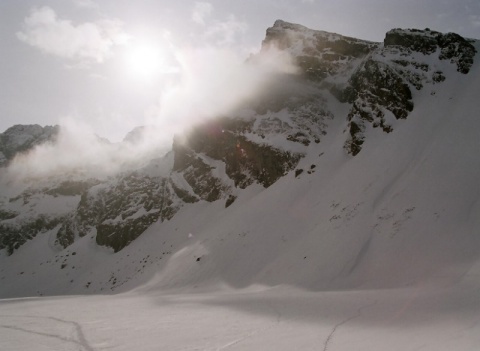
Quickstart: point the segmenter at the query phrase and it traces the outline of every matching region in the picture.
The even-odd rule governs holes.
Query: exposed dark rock
[[[409,50],[422,53],[426,55],[430,55],[439,51],[439,60],[449,60],[457,65],[457,70],[462,73],[467,74],[471,68],[476,51],[475,47],[466,39],[455,33],[441,33],[427,29],[423,30],[411,29],[395,29],[387,32],[384,42],[384,46],[400,46]]]
[[[348,63],[353,60],[364,57],[379,45],[371,42],[322,31],[313,31],[303,26],[282,21],[277,19],[273,27],[267,28],[266,37],[262,44],[262,50],[267,50],[273,46],[282,50],[287,50],[295,47],[302,49],[296,53],[295,60],[305,77],[314,81],[321,81],[330,76],[343,70]]]
[[[405,29],[394,29],[388,32],[387,31],[384,41],[384,46],[401,46],[409,49],[413,51],[420,52],[424,54],[429,55],[433,53],[437,50],[438,46],[437,36],[441,34],[441,33],[433,31],[427,30],[424,31],[415,29],[403,30]]]
[[[298,132],[293,135],[289,135],[287,136],[287,140],[304,144],[306,146],[308,146],[310,144],[310,140],[309,139],[305,134],[301,132]]]
[[[229,195],[226,201],[225,206],[226,208],[230,206],[236,199],[236,196],[230,195]]]
[[[405,119],[413,109],[412,94],[408,85],[399,73],[385,64],[369,58],[352,77],[349,82],[350,86],[346,89],[345,96],[352,103],[352,107],[348,115],[350,139],[346,145],[347,151],[353,155],[358,154],[364,141],[363,133],[365,129],[365,122],[371,123],[375,127],[380,127],[386,132],[391,132],[392,128],[386,123],[385,116],[386,111],[390,111],[397,119]]]
[[[60,217],[53,218],[43,215],[38,215],[40,216],[26,219],[19,223],[15,222],[11,223],[6,223],[4,222],[0,223],[0,249],[6,249],[7,253],[10,255],[22,245],[35,237],[39,234],[53,229],[61,223],[64,218]]]
[[[190,162],[187,168],[183,170],[183,174],[184,178],[191,187],[197,196],[204,200],[211,202],[215,201],[221,198],[223,194],[226,190],[227,186],[223,184],[221,180],[213,175],[212,170],[215,169],[204,162],[200,157],[194,156],[190,158]]]
[[[439,83],[445,81],[446,77],[444,76],[442,72],[438,71],[434,72],[432,77],[433,81]]]
[[[114,182],[107,185],[101,184],[96,187],[92,187],[90,191],[83,193],[79,204],[75,213],[70,216],[63,224],[57,233],[56,243],[64,247],[71,245],[76,239],[96,231],[96,244],[112,247],[115,251],[119,251],[140,235],[154,222],[171,218],[178,209],[173,203],[176,197],[170,183],[166,179],[152,178],[134,173],[119,178]]]
[[[195,196],[191,195],[188,191],[179,187],[172,181],[171,180],[170,185],[171,185],[173,190],[178,197],[183,201],[186,203],[194,203],[199,201],[199,199]]]
[[[17,215],[18,217],[18,213],[11,211],[0,210],[0,219],[1,221],[15,218]]]
[[[221,161],[225,164],[225,172],[228,177],[233,180],[235,186],[243,189],[257,181],[265,187],[269,186],[296,166],[301,156],[282,151],[266,145],[260,145],[250,141],[237,130],[238,124],[233,124],[233,129],[228,119],[220,119],[198,127],[188,135],[186,143],[175,149],[176,156],[173,170],[187,169],[187,165],[195,170],[195,174],[191,178],[191,182],[185,177],[189,183],[193,182],[194,178],[198,179],[202,175],[207,176],[211,170],[199,157],[193,157],[194,154],[202,154],[214,160]]]

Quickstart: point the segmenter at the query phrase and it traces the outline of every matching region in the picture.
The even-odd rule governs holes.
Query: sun
[[[130,71],[136,78],[145,79],[152,78],[156,76],[161,72],[165,65],[165,60],[161,50],[155,46],[144,45],[132,47],[129,51],[127,55],[127,65]]]

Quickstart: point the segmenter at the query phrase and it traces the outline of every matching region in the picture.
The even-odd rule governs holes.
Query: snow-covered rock
[[[0,247],[2,266],[0,280],[12,282],[11,287],[0,283],[0,296],[94,292],[131,289],[149,281],[148,289],[214,285],[220,282],[233,286],[289,284],[309,289],[392,287],[459,277],[480,259],[479,220],[480,189],[478,183],[480,169],[475,155],[480,148],[477,92],[480,88],[479,65],[476,55],[480,43],[451,33],[396,29],[387,33],[384,43],[376,43],[312,29],[278,20],[267,32],[259,56],[273,47],[290,53],[301,73],[280,75],[258,96],[227,115],[206,122],[175,138],[170,153],[144,162],[140,166],[101,179],[60,174],[15,192],[4,183],[0,199]],[[52,129],[16,126],[1,135],[3,157],[9,161],[15,153],[54,137]],[[145,129],[139,127],[126,138],[125,143],[137,143]],[[48,284],[55,277],[56,285]]]
[[[47,142],[54,142],[56,136],[59,130],[59,126],[50,126],[42,127],[39,125],[16,125],[11,127],[4,132],[0,134],[0,166],[5,165],[7,161],[13,159],[17,154],[30,149],[37,145]]]

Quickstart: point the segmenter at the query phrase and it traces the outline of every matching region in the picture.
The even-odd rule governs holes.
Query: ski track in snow
[[[327,337],[324,343],[324,346],[323,351],[327,351],[328,347],[331,343],[338,328],[352,320],[358,318],[362,316],[362,310],[372,306],[376,305],[378,301],[374,301],[376,302],[359,307],[355,315],[349,317],[341,321],[335,325],[333,327],[331,331]]]
[[[228,343],[227,344],[216,349],[216,351],[219,351],[224,350],[239,344],[255,336],[256,335],[263,333],[276,327],[280,324],[282,320],[282,316],[281,312],[270,303],[267,303],[269,307],[273,310],[276,315],[276,317],[275,322],[271,325],[266,327],[259,330],[255,330],[240,338]]]
[[[48,316],[44,317],[36,316],[23,316],[5,315],[1,315],[0,317],[28,318],[33,319],[50,320],[70,325],[73,327],[76,334],[76,338],[71,338],[65,337],[60,334],[54,334],[23,328],[16,325],[0,325],[0,328],[9,329],[23,332],[27,333],[56,339],[65,342],[79,345],[83,350],[88,351],[95,351],[95,349],[91,347],[84,334],[82,326],[78,322],[66,320],[54,317]]]
[[[216,349],[216,351],[219,351],[227,349],[236,345],[248,339],[249,339],[259,333],[266,330],[268,328],[266,328],[262,330],[257,330],[250,333],[241,338],[238,339],[226,344],[227,345],[221,346],[222,347]]]

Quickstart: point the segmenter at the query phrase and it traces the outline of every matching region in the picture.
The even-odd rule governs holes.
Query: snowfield
[[[310,292],[286,286],[270,288],[255,286],[241,291],[217,287],[216,291],[193,293],[158,294],[133,292],[110,296],[84,296],[8,299],[0,301],[0,350],[113,350],[269,350],[399,350],[433,350],[477,350],[480,340],[479,270],[465,276],[463,282],[443,287],[424,287],[384,290]]]

